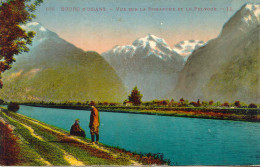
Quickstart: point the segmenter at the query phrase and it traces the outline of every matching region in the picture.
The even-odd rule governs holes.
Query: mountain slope
[[[171,49],[164,40],[150,34],[146,37],[140,38],[134,41],[132,45],[122,46],[117,46],[101,55],[111,64],[122,79],[130,92],[133,87],[137,85],[139,89],[143,95],[143,99],[146,100],[165,98],[170,88],[175,85],[178,73],[183,67],[183,58]]]
[[[172,94],[173,95],[178,98],[183,97],[190,100],[195,100],[199,99],[204,100],[210,100],[227,101],[232,102],[236,100],[247,102],[251,102],[260,103],[259,94],[259,73],[260,69],[259,64],[260,55],[259,48],[259,20],[260,10],[259,5],[251,4],[246,4],[237,12],[236,12],[224,26],[222,31],[218,38],[210,41],[204,46],[195,51],[190,57],[180,75],[177,86]]]
[[[198,40],[185,40],[187,41],[182,41],[177,44],[176,43],[173,49],[173,50],[179,54],[184,57],[184,60],[187,61],[188,57],[191,55],[193,51],[205,45],[206,43],[202,41]]]
[[[0,92],[0,97],[9,101],[50,101],[59,102],[70,101],[85,102],[90,100],[101,101],[123,101],[126,97],[126,92],[121,80],[117,75],[113,68],[98,54],[94,52],[85,52],[62,39],[58,37],[58,35],[44,28],[38,23],[30,23],[24,28],[27,30],[34,30],[37,34],[30,49],[30,52],[17,56],[17,62],[13,64],[13,68],[3,74],[4,87]]]

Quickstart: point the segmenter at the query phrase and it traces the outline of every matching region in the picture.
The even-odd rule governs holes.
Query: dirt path
[[[75,136],[71,136],[67,134],[51,128],[44,124],[36,120],[28,119],[24,116],[20,114],[19,115],[19,116],[25,118],[32,123],[37,125],[41,127],[59,135],[59,136],[63,136],[63,139],[67,140],[67,139],[76,141],[80,143],[88,146],[98,150],[106,153],[115,159],[119,157],[119,155],[110,151],[107,149],[99,145],[94,144],[94,145],[88,142],[78,138]],[[64,153],[64,159],[74,166],[84,166],[84,163],[80,161],[79,161],[74,157],[66,152],[66,151],[61,149]],[[32,128],[26,125],[29,129],[33,136],[43,140],[39,135],[35,134]],[[138,166],[143,165],[138,162],[130,159],[128,160],[132,163],[130,164],[133,165]]]
[[[59,148],[63,153],[64,154],[64,158],[70,165],[75,166],[83,166],[86,165],[82,162],[77,160],[75,157],[68,153],[64,150],[60,148]],[[24,124],[20,124],[29,130],[31,135],[36,138],[42,141],[45,141],[42,137],[35,133],[33,128],[27,125]],[[51,163],[42,158],[40,160],[44,162],[48,165],[51,165]],[[48,127],[46,126],[45,126],[46,128]],[[17,119],[16,121],[18,121]]]

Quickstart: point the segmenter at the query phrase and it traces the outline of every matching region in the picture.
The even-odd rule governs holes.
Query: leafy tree
[[[43,0],[36,0],[32,2],[29,0],[9,0],[4,2],[1,1],[0,8],[0,65],[0,77],[3,72],[11,68],[11,64],[15,61],[14,55],[17,55],[22,52],[29,52],[29,48],[26,46],[32,43],[32,39],[34,36],[34,32],[30,31],[31,32],[26,32],[20,25],[25,23],[31,20],[36,16],[32,14],[36,8]],[[3,83],[0,79],[0,89],[3,85]]]
[[[227,102],[226,102],[222,104],[222,106],[227,107],[229,107],[229,103]]]
[[[89,104],[89,106],[95,106],[97,104],[93,101],[92,100]]]
[[[17,164],[19,161],[20,147],[18,143],[18,137],[13,134],[13,129],[7,124],[2,121],[0,121],[0,160],[0,164],[3,165],[8,166],[13,165],[17,165]]]
[[[253,103],[252,103],[248,105],[248,108],[257,108],[257,105]]]
[[[202,101],[202,105],[204,106],[208,106],[210,104],[206,101]]]
[[[213,99],[212,101],[211,99],[209,102],[209,105],[213,105],[214,103]]]
[[[201,106],[200,100],[198,98],[197,103],[198,108],[200,106]]]
[[[182,98],[178,101],[182,104],[184,101],[184,99]]]
[[[239,108],[240,107],[241,107],[240,101],[235,101],[234,105]]]
[[[135,86],[132,91],[131,93],[132,94],[128,96],[129,101],[133,103],[133,105],[140,105],[142,103],[141,99],[143,96],[138,89],[137,86]]]

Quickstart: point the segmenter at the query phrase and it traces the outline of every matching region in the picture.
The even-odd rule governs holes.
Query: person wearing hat
[[[96,143],[100,142],[99,141],[99,124],[100,126],[99,112],[95,106],[91,105],[91,109],[90,120],[89,125],[90,131],[92,142],[93,145],[95,142],[95,135],[96,137]]]
[[[71,127],[70,131],[70,135],[72,135],[84,137],[86,136],[85,133],[85,131],[80,127],[79,123],[79,119],[76,119],[75,122]]]

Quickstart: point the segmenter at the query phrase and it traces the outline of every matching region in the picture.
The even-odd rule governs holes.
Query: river
[[[239,121],[216,120],[176,117],[149,115],[105,112],[100,112],[100,119],[101,123],[100,130],[100,142],[112,146],[118,146],[127,150],[139,153],[163,153],[165,158],[170,160],[172,165],[253,165],[260,164],[260,123],[245,122]],[[49,124],[69,131],[75,119],[79,118],[81,127],[85,130],[88,138],[90,138],[88,126],[89,121],[90,111],[82,110],[61,109],[21,106],[18,113],[22,114]]]

